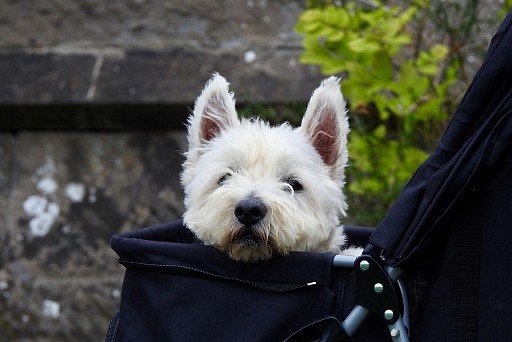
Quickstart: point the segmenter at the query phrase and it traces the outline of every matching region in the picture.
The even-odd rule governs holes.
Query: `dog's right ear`
[[[196,99],[193,112],[188,121],[188,140],[190,148],[200,147],[217,136],[223,130],[240,125],[235,108],[234,94],[229,92],[228,83],[225,79],[216,72],[211,79],[206,84],[200,96]]]

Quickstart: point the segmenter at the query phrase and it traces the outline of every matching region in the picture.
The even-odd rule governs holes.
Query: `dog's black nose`
[[[267,210],[264,204],[259,200],[255,198],[245,198],[240,201],[237,205],[235,209],[235,215],[239,222],[246,226],[250,226],[258,222],[265,217]]]

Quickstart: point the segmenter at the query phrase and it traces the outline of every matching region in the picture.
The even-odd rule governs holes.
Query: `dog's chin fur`
[[[340,217],[345,215],[347,207],[342,189],[344,182],[344,168],[347,161],[346,140],[348,125],[345,115],[345,105],[336,79],[332,78],[323,82],[313,95],[301,127],[293,128],[287,124],[274,127],[260,120],[238,120],[234,107],[233,95],[228,92],[228,84],[221,76],[215,75],[196,102],[194,112],[189,121],[189,146],[181,178],[185,191],[185,208],[184,221],[188,228],[207,245],[213,245],[236,260],[251,262],[268,259],[276,255],[285,255],[292,251],[340,252],[340,247],[345,245],[345,236],[339,222]],[[239,222],[234,213],[237,205],[243,198],[255,198],[265,205],[267,212],[262,220],[249,229]],[[327,119],[336,121],[322,125],[322,110],[330,115]],[[300,182],[302,189],[294,190],[290,184],[290,178]],[[322,146],[325,140],[334,142],[335,146]],[[331,155],[334,148],[336,155]]]
[[[227,253],[230,257],[236,260],[248,262],[252,262],[270,259],[273,255],[272,251],[269,247],[265,246],[255,246],[239,243],[233,243],[229,248],[229,250],[220,249]]]

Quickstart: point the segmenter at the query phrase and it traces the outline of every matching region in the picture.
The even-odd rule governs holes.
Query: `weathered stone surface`
[[[220,72],[232,83],[240,102],[282,102],[305,101],[317,85],[321,77],[315,68],[304,66],[298,63],[298,49],[263,50],[253,66],[245,66],[243,51],[226,52],[221,54],[184,48],[176,48],[164,51],[138,50],[129,51],[120,56],[65,55],[54,53],[45,54],[33,53],[0,53],[0,74],[5,75],[0,85],[0,104],[100,104],[121,103],[192,104],[204,85],[214,71]]]
[[[48,2],[40,1],[34,3],[12,0],[3,2],[0,17],[0,45],[6,47],[27,48],[50,47],[68,51],[73,49],[88,48],[98,49],[123,47],[131,49],[164,49],[172,46],[189,45],[223,49],[227,51],[235,49],[250,49],[256,45],[269,46],[297,46],[300,38],[292,32],[296,18],[305,6],[305,2],[294,0],[269,1],[265,0],[231,1],[212,1],[208,0],[190,1],[131,0],[123,1],[77,0],[73,1],[59,0]]]
[[[0,136],[0,208],[3,208],[0,211],[0,268],[5,261],[7,256],[8,240],[8,227],[12,225],[12,219],[6,209],[8,207],[8,203],[11,191],[11,185],[10,183],[13,158],[12,148],[13,142],[13,138],[5,134]]]
[[[123,268],[116,263],[116,256],[109,246],[110,236],[115,233],[179,218],[182,212],[182,194],[178,179],[185,137],[183,133],[146,134],[26,133],[15,135],[0,134],[0,204],[4,209],[0,215],[1,232],[0,289],[0,336],[10,339],[27,339],[57,341],[100,340],[104,337],[109,320],[118,307]]]
[[[302,66],[297,62],[298,50],[265,51],[259,58],[258,66],[244,67],[243,52],[239,51],[220,54],[202,51],[193,51],[189,49],[177,48],[166,52],[138,51],[129,52],[122,58],[106,58],[98,79],[94,103],[111,102],[119,103],[128,102],[165,103],[191,104],[201,91],[205,83],[211,76],[213,71],[218,71],[229,80],[239,102],[281,102],[306,101],[321,78],[315,69]]]
[[[322,77],[316,68],[301,65],[297,60],[301,52],[300,39],[293,29],[297,17],[304,7],[301,1],[246,1],[234,2],[192,1],[128,1],[124,2],[60,1],[53,3],[38,2],[34,5],[25,2],[9,1],[3,7],[0,16],[0,71],[6,75],[0,89],[0,104],[96,103],[142,103],[191,104],[207,79],[215,70],[225,74],[237,89],[239,102],[269,101],[276,102],[306,101],[312,89]]]
[[[92,56],[82,55],[42,54],[29,54],[21,52],[13,52],[11,53],[0,53],[0,74],[2,78],[0,85],[0,103],[6,104],[17,103],[29,104],[36,103],[70,103],[83,101],[86,97],[90,84],[90,77],[96,59]]]

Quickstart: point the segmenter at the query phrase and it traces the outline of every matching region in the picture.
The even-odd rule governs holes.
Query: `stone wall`
[[[300,1],[183,1],[129,0],[125,1],[57,0],[53,1],[4,1],[0,6],[0,129],[9,130],[0,134],[0,292],[0,340],[67,341],[97,341],[103,339],[110,319],[118,307],[123,271],[108,243],[112,234],[179,218],[183,210],[179,174],[185,140],[183,122],[192,103],[213,71],[219,71],[231,81],[240,103],[305,101],[321,77],[315,68],[300,66],[300,39],[293,31],[294,22],[305,5]]]
[[[183,122],[193,101],[213,71],[219,71],[231,81],[239,102],[305,102],[322,77],[316,68],[299,65],[300,39],[293,30],[296,18],[305,6],[305,1],[267,0],[228,1],[180,1],[134,0],[118,1],[74,0],[32,1],[4,0],[0,5],[0,159],[0,341],[97,341],[103,339],[110,319],[118,306],[123,272],[109,246],[111,234],[178,218],[183,210],[179,176],[185,141]],[[485,46],[497,23],[490,23],[479,35],[478,44]],[[476,54],[476,66],[483,56]]]
[[[296,19],[304,6],[302,1],[270,1],[264,0],[232,1],[170,1],[148,0],[108,1],[93,0],[57,1],[5,1],[0,16],[0,73],[5,80],[0,85],[0,102],[28,104],[53,103],[191,103],[197,94],[198,88],[215,71],[222,73],[239,89],[238,95],[239,101],[303,101],[320,77],[314,68],[301,66],[297,60],[300,49],[300,38],[292,31]]]
[[[182,214],[182,196],[178,176],[184,139],[184,132],[152,133],[27,133],[15,135],[0,134],[0,205],[3,209],[0,214],[1,225],[0,236],[0,336],[15,340],[20,338],[75,341],[100,340],[104,336],[109,320],[118,305],[123,268],[116,263],[116,256],[108,245],[112,234],[177,218]]]

